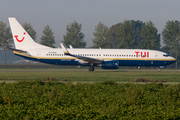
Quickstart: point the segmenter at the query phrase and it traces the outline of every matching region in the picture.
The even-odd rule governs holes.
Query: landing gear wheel
[[[160,72],[162,70],[159,68],[157,68],[157,71]]]
[[[92,66],[90,66],[89,69],[89,71],[94,71],[94,67]]]

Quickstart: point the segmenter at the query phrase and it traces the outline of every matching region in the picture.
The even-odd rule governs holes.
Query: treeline
[[[122,23],[119,23],[115,25],[114,25],[109,28],[102,23],[100,21],[97,26],[95,26],[94,34],[95,38],[93,40],[94,45],[93,47],[97,48],[100,46],[104,48],[111,48],[130,49],[141,49],[139,48],[146,49],[153,49],[158,50],[160,47],[160,34],[157,33],[158,30],[156,29],[154,25],[151,21],[144,23],[142,21],[126,20]]]
[[[160,34],[158,34],[158,30],[155,26],[152,21],[143,22],[138,20],[139,21],[131,20],[124,20],[126,21],[112,25],[109,29],[104,23],[100,22],[96,25],[93,33],[92,34],[94,35],[94,39],[92,39],[93,44],[93,48],[108,48],[131,49],[145,49],[160,50],[169,53],[169,54],[177,59],[176,65],[172,65],[172,66],[177,68],[177,63],[179,62],[178,58],[180,57],[179,53],[180,47],[180,25],[179,27],[180,22],[176,20],[177,21],[167,21],[162,33],[163,41],[164,45],[165,46],[161,47],[160,42]],[[82,24],[77,23],[79,22],[74,21],[74,22],[67,25],[66,30],[67,31],[65,35],[63,35],[63,42],[65,46],[67,46],[71,45],[75,48],[85,48],[86,46],[86,41],[84,41],[85,36],[83,32],[82,31]],[[10,28],[5,24],[7,23],[0,22],[0,48],[3,48],[4,52],[6,47],[10,47],[12,42],[13,42],[11,33]],[[53,32],[49,25],[48,25],[44,27],[43,34],[40,41],[41,44],[44,45],[51,47],[54,47],[55,41],[55,37]],[[36,32],[31,24],[26,22],[26,23],[22,24],[25,29],[34,40],[36,40]],[[5,56],[5,51],[4,54]]]

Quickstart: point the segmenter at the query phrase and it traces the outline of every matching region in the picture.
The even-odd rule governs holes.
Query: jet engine
[[[102,63],[102,69],[118,69],[119,67],[119,62],[117,61],[105,61],[103,62]]]

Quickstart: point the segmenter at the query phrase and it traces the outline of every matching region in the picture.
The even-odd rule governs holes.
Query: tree
[[[45,35],[42,35],[40,43],[43,45],[51,47],[55,47],[52,45],[55,44],[55,38],[53,34],[52,30],[48,24],[45,28],[44,26],[43,34]]]
[[[121,38],[123,35],[125,40],[125,37],[127,37],[126,35],[132,32],[134,33],[130,34],[134,36],[133,40],[134,39],[135,39],[135,43],[131,45],[134,45],[129,47],[130,48],[139,48],[139,44],[140,44],[142,39],[140,37],[140,33],[141,29],[144,24],[142,21],[136,21],[132,20],[128,21],[130,20],[126,21],[128,20],[124,21],[123,23],[119,23],[114,25],[110,27],[109,32],[109,41],[111,48],[118,48],[118,45],[120,46],[119,47],[123,47],[124,46],[118,44],[122,44],[124,44],[121,42],[123,42],[122,40],[124,39]],[[126,28],[130,25],[130,21],[131,22],[131,26],[130,28]],[[122,32],[124,34],[122,34],[118,32]],[[126,23],[126,27],[125,25]],[[127,25],[128,23],[129,25]]]
[[[180,49],[180,22],[176,20],[174,21],[167,21],[164,29],[163,30],[162,34],[164,42],[168,48],[169,48],[171,52],[175,54],[175,58],[177,59],[178,58],[178,54]],[[176,63],[176,70],[177,68],[177,61]]]
[[[5,68],[6,66],[6,49],[7,47],[11,47],[11,43],[13,42],[12,37],[12,33],[11,35],[10,29],[11,28],[7,27],[6,23],[0,22],[0,48],[3,48],[4,52],[4,58]]]
[[[156,33],[158,32],[157,28],[154,27],[154,24],[150,21],[148,22],[147,22],[143,25],[141,30],[140,33],[141,42],[140,44],[140,48],[145,49],[153,49],[158,50],[160,47],[160,34]]]
[[[136,48],[136,46],[138,42],[136,39],[136,33],[135,26],[135,22],[131,20],[129,21],[125,20],[122,24],[121,23],[118,29],[117,28],[116,36],[118,40],[118,43],[117,48],[122,48],[129,49]]]
[[[159,49],[160,45],[160,34],[157,34],[157,30],[154,26],[154,25],[151,21],[144,23],[143,22],[138,20],[139,21],[130,20],[126,20],[122,23],[119,23],[115,25],[112,26],[109,30],[109,42],[112,48],[121,48],[132,49],[136,48],[151,49]]]
[[[75,20],[74,22],[67,25],[66,30],[67,30],[66,35],[63,35],[64,41],[62,41],[66,47],[67,46],[71,45],[75,48],[85,48],[86,44],[86,43],[87,42],[83,41],[84,37],[84,35],[81,31],[82,27],[82,24],[78,24]]]
[[[31,37],[35,42],[36,40],[36,36],[37,38],[36,32],[33,28],[31,24],[26,22],[23,24],[23,27]]]
[[[95,30],[94,30],[93,34],[95,38],[91,41],[93,41],[93,47],[96,48],[102,47],[103,48],[110,48],[109,40],[108,33],[108,27],[103,24],[104,23],[99,22],[97,26],[95,26]]]
[[[111,48],[117,48],[118,43],[119,43],[117,38],[116,35],[117,30],[121,23],[118,23],[118,24],[111,26],[108,32],[109,39],[110,47]]]

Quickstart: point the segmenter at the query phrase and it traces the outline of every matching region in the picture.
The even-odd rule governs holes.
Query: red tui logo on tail
[[[18,35],[13,36],[15,37],[18,42],[22,42],[23,41],[25,37],[24,37],[20,40],[18,39]],[[24,32],[23,34],[25,35],[27,33]]]

